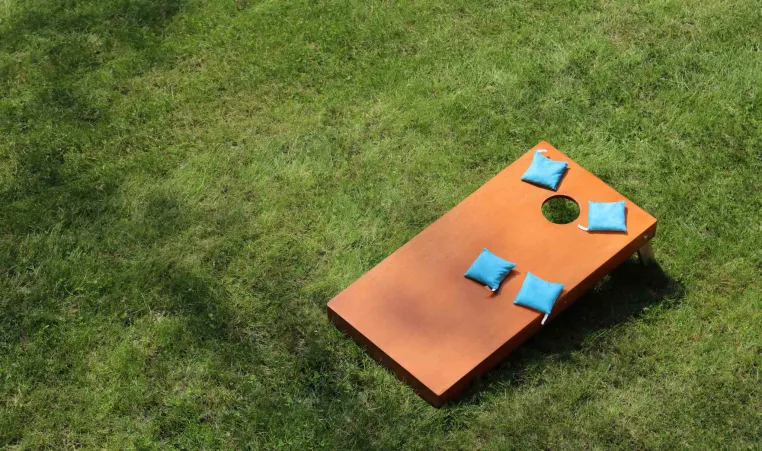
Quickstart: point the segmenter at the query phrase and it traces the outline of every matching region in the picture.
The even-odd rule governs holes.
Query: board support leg
[[[639,257],[640,262],[645,266],[651,265],[655,263],[655,259],[654,252],[652,246],[651,241],[647,241],[643,246],[639,248],[637,252]]]

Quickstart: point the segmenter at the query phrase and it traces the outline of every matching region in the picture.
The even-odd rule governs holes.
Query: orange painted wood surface
[[[330,319],[379,361],[408,383],[429,403],[438,406],[456,396],[475,378],[494,366],[514,349],[541,328],[542,313],[512,304],[528,270],[547,281],[563,283],[565,287],[548,321],[565,309],[598,281],[652,238],[656,230],[656,219],[543,140],[521,157],[340,293],[327,304]],[[495,294],[487,291],[484,286],[462,276],[485,246],[499,256],[517,264]],[[577,224],[587,225],[588,200],[603,202],[626,200],[627,233],[589,233],[578,229]],[[556,193],[519,180],[528,167],[535,149],[546,149],[548,158],[569,162],[569,167]],[[541,213],[541,206],[549,197],[567,195],[580,205],[580,217],[571,223],[560,225],[549,222]]]

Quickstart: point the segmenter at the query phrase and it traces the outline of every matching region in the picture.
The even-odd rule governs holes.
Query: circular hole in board
[[[541,208],[543,216],[549,221],[555,224],[567,224],[576,220],[580,214],[579,204],[569,196],[557,195],[549,198],[543,203]]]

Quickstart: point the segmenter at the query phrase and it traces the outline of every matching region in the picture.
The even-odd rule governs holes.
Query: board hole
[[[568,196],[558,195],[549,198],[544,202],[541,208],[543,216],[549,221],[556,224],[567,224],[572,222],[578,218],[580,213],[580,209],[578,203]]]

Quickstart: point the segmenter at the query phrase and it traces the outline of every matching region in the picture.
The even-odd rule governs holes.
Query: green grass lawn
[[[412,2],[209,0],[2,0],[0,8],[0,446],[11,449],[130,448],[520,449],[756,448],[762,439],[762,4],[759,0],[568,0]],[[325,306],[328,300],[543,138],[547,140],[660,220],[654,247],[662,269],[644,269],[631,260],[471,388],[459,401],[435,410],[328,323]]]

